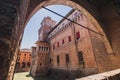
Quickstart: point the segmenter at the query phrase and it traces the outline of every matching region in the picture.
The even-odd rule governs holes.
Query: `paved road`
[[[34,78],[29,75],[29,72],[23,72],[19,73],[15,73],[14,78],[13,80],[54,80],[56,79],[51,79],[51,78],[46,76],[42,77],[34,77]]]
[[[30,77],[28,72],[23,72],[21,73],[15,73],[14,78],[13,80],[34,80],[31,76]]]

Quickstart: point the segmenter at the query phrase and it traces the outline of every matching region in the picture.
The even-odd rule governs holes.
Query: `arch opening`
[[[91,28],[96,27],[94,29],[105,36],[102,36],[103,42],[104,42],[104,44],[102,43],[103,45],[105,45],[106,49],[108,53],[113,53],[112,48],[111,48],[110,44],[105,34],[100,25],[95,18],[86,10],[84,8],[79,5],[75,3],[70,1],[67,1],[67,3],[62,3],[61,1],[60,4],[63,4],[68,6],[69,5],[69,6],[72,6],[73,8],[76,9],[82,12],[84,15],[83,16],[88,19],[88,24],[85,25],[90,25],[90,26],[93,26]],[[37,11],[37,9],[40,9],[41,8],[41,6],[46,6],[51,4],[55,4],[56,3],[48,2],[48,3],[46,2],[46,4],[45,5],[42,5],[40,4],[40,6],[37,6],[31,14],[26,22],[26,24],[29,19]],[[98,67],[96,67],[96,66],[98,66],[98,65],[96,65],[96,62],[93,62],[95,66],[94,67],[96,67],[96,70]],[[88,31],[88,33],[92,35],[93,33],[90,32]],[[94,36],[96,36],[95,34],[94,36],[91,36],[91,39],[94,38]],[[99,51],[97,49],[96,50],[94,50],[94,53],[95,51]],[[86,67],[88,67],[89,68],[89,65],[86,65]],[[68,4],[68,3],[74,3],[70,5],[70,4]],[[91,42],[93,41],[91,40]],[[96,55],[94,55],[96,57]],[[71,64],[73,64],[72,62]],[[38,75],[37,73],[36,75]],[[41,43],[44,44],[44,43]],[[70,64],[67,64],[70,65]],[[96,42],[96,43],[98,43]],[[89,52],[89,50],[88,51]],[[58,1],[59,2],[59,1]],[[44,2],[43,2],[44,3]],[[75,5],[76,5],[76,6]],[[39,8],[40,7],[40,8]],[[96,28],[96,29],[95,29]],[[98,36],[97,36],[98,37]],[[93,40],[94,41],[94,40]],[[93,45],[92,46],[93,46]],[[95,45],[94,45],[95,46]],[[68,52],[67,52],[68,53]],[[58,55],[57,55],[58,56]]]
[[[42,9],[42,6],[46,7],[52,5],[60,5],[69,6],[74,9],[81,11],[83,14],[84,12],[84,14],[92,23],[96,28],[97,29],[99,33],[103,35],[102,37],[103,37],[104,44],[108,53],[111,54],[115,55],[114,54],[114,53],[110,43],[105,32],[104,31],[101,26],[102,26],[101,21],[100,23],[96,16],[99,14],[95,13],[97,12],[91,11],[91,13],[85,8],[81,5],[73,1],[66,0],[62,1],[56,1],[52,0],[54,1],[51,0],[49,1],[45,1],[37,5],[34,9],[30,14],[25,22],[25,26],[30,19],[38,10]],[[87,4],[88,6],[90,5],[88,4]],[[91,14],[92,12],[93,14],[94,15]],[[82,2],[81,3],[82,5]]]

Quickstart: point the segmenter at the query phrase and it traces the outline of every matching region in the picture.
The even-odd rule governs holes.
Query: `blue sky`
[[[22,41],[21,46],[21,48],[31,48],[32,46],[36,46],[35,43],[38,39],[38,29],[39,29],[41,25],[40,24],[43,18],[49,16],[54,20],[58,22],[62,19],[62,18],[55,14],[48,11],[44,9],[40,9],[39,11],[35,13],[27,24],[25,29]],[[73,8],[67,7],[69,6],[57,5],[50,5],[52,6],[48,6],[46,7],[64,16]]]

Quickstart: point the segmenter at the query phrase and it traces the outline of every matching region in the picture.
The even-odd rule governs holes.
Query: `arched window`
[[[21,68],[25,68],[26,65],[25,62],[22,62],[22,64]]]
[[[30,67],[30,62],[28,62],[27,65],[27,67]]]

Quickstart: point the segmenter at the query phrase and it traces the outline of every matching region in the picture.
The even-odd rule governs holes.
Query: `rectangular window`
[[[57,44],[57,47],[59,47],[59,41]]]
[[[70,55],[66,54],[66,64],[70,63],[69,62],[69,56]]]
[[[51,65],[52,60],[51,59],[51,57],[49,62]]]
[[[23,55],[26,56],[26,54]]]
[[[59,56],[57,56],[57,63],[59,66]]]
[[[41,47],[42,52],[43,51],[43,47]]]
[[[55,44],[53,44],[53,49],[55,49]]]
[[[48,51],[48,47],[46,47],[46,51]]]
[[[79,53],[78,51],[78,57],[80,62],[83,62],[84,61],[83,56],[83,54],[81,50]]]
[[[71,36],[69,36],[68,39],[69,42],[71,42]]]
[[[78,32],[80,31],[76,32],[76,39],[78,40],[80,37],[80,32]]]
[[[64,44],[64,38],[62,41],[62,44]]]
[[[41,50],[41,46],[39,46],[39,50]]]

